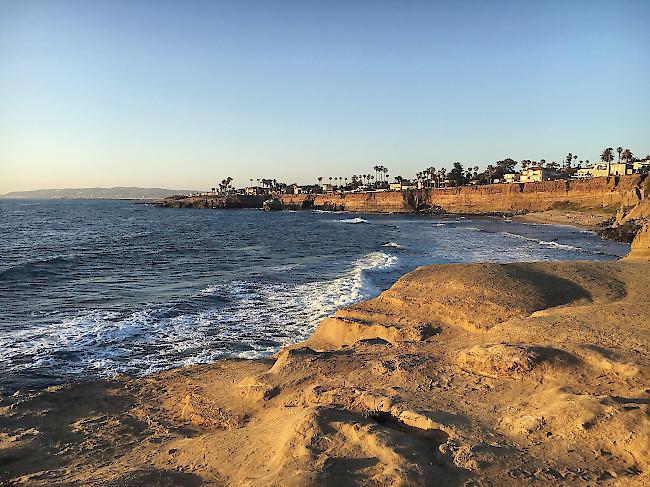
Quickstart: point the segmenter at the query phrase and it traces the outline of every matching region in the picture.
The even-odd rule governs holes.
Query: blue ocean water
[[[490,218],[369,215],[329,212],[288,212],[266,213],[256,210],[207,210],[167,209],[121,201],[46,201],[0,200],[0,393],[57,383],[127,373],[140,375],[172,367],[212,361],[225,357],[261,357],[309,336],[319,321],[341,307],[376,295],[408,271],[425,264],[487,261],[498,262],[583,259],[606,260],[626,254],[628,245],[602,241],[594,233],[569,227],[535,225]]]

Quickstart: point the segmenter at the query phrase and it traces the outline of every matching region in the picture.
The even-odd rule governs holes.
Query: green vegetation
[[[579,212],[600,213],[609,215],[616,214],[618,206],[614,205],[610,205],[602,207],[594,208],[591,207],[587,208],[580,205],[579,203],[567,200],[554,202],[549,209],[554,210],[572,211]]]
[[[551,210],[557,210],[576,211],[580,212],[587,211],[594,211],[590,209],[588,210],[585,208],[580,206],[578,203],[566,200],[562,201],[554,202],[550,207]]]

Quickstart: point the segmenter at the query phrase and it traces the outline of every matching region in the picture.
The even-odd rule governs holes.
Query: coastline
[[[167,198],[156,202],[156,206],[171,208],[262,208],[266,200],[273,198],[273,210],[307,210],[346,211],[354,213],[380,213],[493,216],[497,215],[513,217],[522,221],[568,225],[576,225],[596,231],[607,238],[630,242],[641,225],[650,218],[650,179],[643,175],[592,178],[588,180],[547,181],[536,183],[514,184],[491,184],[478,187],[460,187],[380,192],[287,195],[283,194],[251,195],[241,194]]]
[[[607,224],[612,218],[612,214],[601,213],[594,211],[590,212],[570,210],[549,210],[541,212],[535,212],[513,216],[513,220],[531,223],[560,225],[571,226],[590,230],[597,231]]]
[[[45,391],[1,399],[0,480],[32,485],[79,483],[86,485],[277,485],[391,484],[418,485],[433,479],[440,485],[460,485],[469,480],[481,485],[566,484],[589,481],[643,485],[650,470],[648,459],[650,364],[647,304],[650,294],[649,230],[647,226],[633,246],[630,258],[610,262],[432,265],[410,272],[377,298],[350,306],[325,319],[309,340],[281,350],[273,359],[233,360],[172,370],[136,379],[127,377],[52,387]]]

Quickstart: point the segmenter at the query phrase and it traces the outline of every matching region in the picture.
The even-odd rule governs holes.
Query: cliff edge
[[[593,483],[608,485],[647,485],[650,478],[650,325],[646,308],[650,297],[650,262],[647,258],[648,227],[635,242],[630,258],[614,262],[588,262],[440,265],[423,267],[405,276],[378,297],[342,310],[323,322],[308,342],[286,348],[267,360],[227,360],[164,372],[137,379],[122,377],[110,380],[53,387],[43,392],[18,394],[0,400],[0,482],[19,485],[155,485],[159,486],[236,485],[300,486],[309,485],[571,485]]]
[[[631,245],[631,250],[627,257],[629,259],[650,259],[650,223],[646,223],[637,233]]]

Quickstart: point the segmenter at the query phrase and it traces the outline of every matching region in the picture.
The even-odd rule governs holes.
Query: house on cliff
[[[584,168],[581,168],[576,171],[576,177],[580,179],[584,179],[600,177],[617,176],[632,174],[635,172],[634,169],[633,164],[623,163],[608,164],[606,163],[601,163]]]
[[[258,186],[251,186],[245,188],[244,193],[247,195],[261,195],[266,194],[269,192],[267,188],[265,188]]]
[[[563,177],[565,176],[558,172],[545,167],[537,166],[533,166],[522,170],[519,178],[519,182],[523,183],[532,182],[538,182],[556,180],[565,178]]]
[[[412,182],[408,180],[402,179],[402,180],[392,183],[389,184],[389,190],[392,191],[398,191],[414,189],[416,188],[416,185]]]

